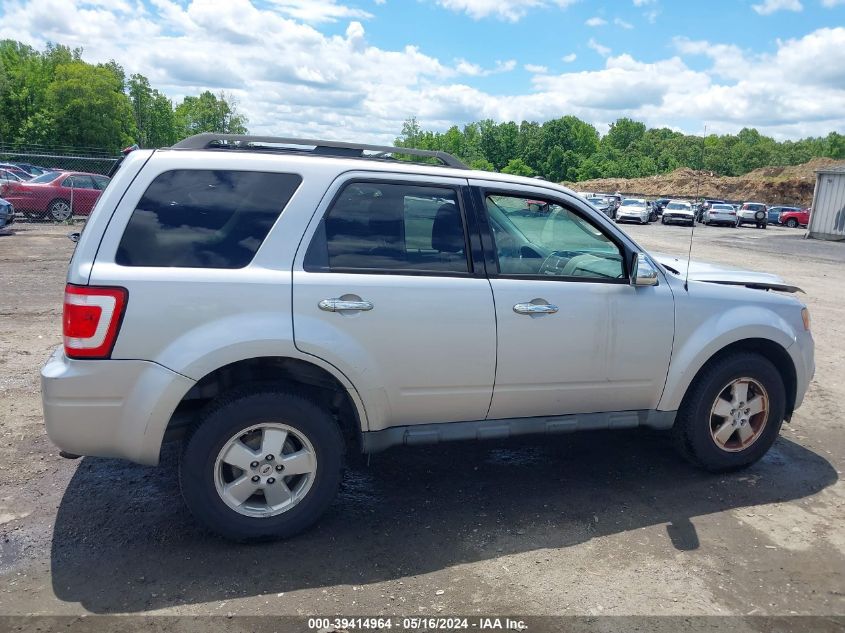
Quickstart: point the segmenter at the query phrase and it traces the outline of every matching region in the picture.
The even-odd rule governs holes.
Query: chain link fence
[[[111,153],[93,148],[48,147],[35,145],[9,146],[0,144],[0,198],[12,204],[15,212],[15,221],[46,222],[66,222],[87,217],[110,180],[108,175],[118,158]]]

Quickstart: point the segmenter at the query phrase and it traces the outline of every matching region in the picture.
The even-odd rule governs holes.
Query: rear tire
[[[58,199],[51,202],[44,218],[49,221],[51,220],[59,222],[63,222],[73,217],[72,216],[72,210],[69,202],[62,199]]]
[[[794,218],[789,218],[786,223],[786,226],[790,228],[796,228],[798,227],[798,223],[796,219]]]
[[[727,472],[745,468],[762,458],[777,438],[783,421],[785,409],[785,388],[779,372],[769,360],[755,353],[737,352],[719,359],[703,369],[693,382],[685,396],[672,431],[676,445],[683,456],[696,465],[712,472]],[[730,385],[747,381],[753,386],[746,387],[747,402],[742,402],[742,407],[759,406],[762,401],[765,407],[765,417],[761,413],[746,415],[741,419],[732,417],[750,409],[739,407],[725,396],[733,397],[739,388]],[[727,428],[724,422],[732,420],[738,423]],[[723,418],[713,412],[722,410],[728,417]],[[743,432],[753,431],[753,435],[743,439]],[[720,446],[718,437],[726,441]]]
[[[254,541],[289,537],[311,526],[330,505],[336,494],[341,478],[344,444],[338,425],[329,413],[317,404],[298,395],[267,386],[234,391],[212,403],[192,430],[184,445],[179,468],[179,476],[183,498],[196,519],[211,531],[234,541]],[[237,492],[228,487],[237,482],[244,489],[254,491],[242,501]],[[278,450],[271,448],[280,436],[284,438]],[[240,455],[243,468],[232,465]],[[302,459],[294,465],[291,460],[295,454]],[[291,475],[283,474],[294,470],[298,471]]]

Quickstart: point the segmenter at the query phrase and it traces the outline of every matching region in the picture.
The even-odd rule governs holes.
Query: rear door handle
[[[524,314],[528,315],[537,314],[553,314],[558,312],[559,310],[558,306],[551,304],[517,303],[513,307],[514,312],[518,314]]]
[[[318,307],[323,311],[332,312],[355,311],[368,311],[372,310],[374,306],[372,302],[364,300],[346,300],[339,298],[331,298],[322,300],[318,303]]]

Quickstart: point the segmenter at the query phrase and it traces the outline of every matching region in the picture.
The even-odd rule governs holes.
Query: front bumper
[[[793,344],[787,350],[793,362],[796,372],[796,389],[794,409],[797,409],[802,403],[815,371],[814,352],[814,341],[810,332],[802,331],[798,336]]]
[[[676,215],[668,214],[664,212],[663,216],[665,223],[674,223],[672,222],[689,224],[694,222],[694,216],[690,215]]]
[[[41,370],[42,398],[47,435],[58,448],[73,454],[126,459],[148,465],[157,464],[165,430],[174,410],[195,381],[153,362],[134,360],[71,360],[66,357],[62,348],[57,348]]]

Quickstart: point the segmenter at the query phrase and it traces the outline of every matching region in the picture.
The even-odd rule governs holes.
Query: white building
[[[816,170],[816,182],[811,212],[806,237],[829,240],[845,240],[845,166],[839,166]]]

